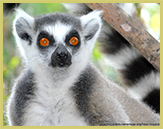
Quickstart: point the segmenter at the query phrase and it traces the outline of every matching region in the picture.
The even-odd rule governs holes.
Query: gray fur
[[[86,122],[91,125],[95,125],[97,123],[95,123],[97,118],[95,116],[91,111],[90,106],[90,99],[89,99],[92,93],[93,89],[93,85],[95,84],[96,76],[94,74],[94,70],[89,66],[87,66],[87,67],[79,77],[78,81],[74,84],[76,86],[72,87],[73,94],[77,105],[77,107],[80,112],[81,116],[83,116],[84,117]]]
[[[15,85],[13,92],[14,92],[13,96],[12,97],[13,99],[9,106],[9,110],[11,111],[10,113],[10,117],[12,122],[11,124],[15,126],[17,125],[21,126],[23,123],[22,124],[23,118],[23,117],[25,109],[28,105],[28,102],[29,104],[31,98],[34,97],[35,86],[33,85],[35,85],[34,78],[34,74],[29,70],[25,71],[24,70],[23,76],[22,74],[18,81]]]
[[[115,84],[114,83],[109,81],[105,78],[101,74],[94,66],[90,65],[85,69],[85,70],[79,77],[79,79],[73,88],[74,94],[76,100],[77,106],[82,116],[84,116],[86,122],[90,125],[113,125],[117,123],[122,124],[148,124],[152,123],[158,125],[159,123],[159,115],[158,115],[151,111],[149,107],[144,104],[137,101],[130,96],[124,91]],[[149,119],[149,114],[153,113],[150,116],[150,118]]]
[[[64,24],[69,25],[73,25],[74,27],[74,29],[81,30],[81,24],[78,18],[73,17],[73,16],[60,13],[52,13],[54,14],[49,14],[38,17],[35,19],[35,29],[36,31],[41,28],[43,27],[41,26],[49,25],[53,25],[58,21],[59,21]]]

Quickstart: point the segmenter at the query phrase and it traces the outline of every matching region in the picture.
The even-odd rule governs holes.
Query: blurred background
[[[3,16],[3,125],[7,127],[8,123],[6,115],[6,107],[7,101],[10,95],[12,87],[14,83],[15,78],[19,75],[23,67],[23,62],[21,61],[21,57],[19,51],[16,46],[14,36],[13,38],[12,29],[12,23],[14,18],[14,14],[15,13],[11,12]],[[155,3],[140,3],[138,4],[133,4],[136,10],[135,14],[136,13],[137,17],[141,19],[149,32],[152,35],[159,41],[160,39],[160,5]],[[28,13],[32,15],[33,16],[39,15],[47,13],[57,12],[61,12],[65,13],[66,9],[60,3],[56,3],[40,4],[32,3],[30,4],[21,4],[20,7]],[[92,56],[92,60],[96,66],[100,69],[103,74],[105,74],[108,78],[116,83],[121,83],[118,78],[116,71],[112,67],[108,65],[102,55],[99,51],[98,46],[99,43],[96,43]]]

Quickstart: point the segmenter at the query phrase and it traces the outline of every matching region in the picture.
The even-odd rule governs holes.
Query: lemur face
[[[36,18],[35,21],[35,28],[37,32],[38,35],[36,40],[37,46],[43,58],[48,62],[48,66],[53,67],[58,67],[62,68],[65,67],[69,67],[72,63],[73,57],[80,51],[82,46],[81,44],[82,36],[81,37],[82,29],[80,20],[74,17],[56,13],[57,14],[52,14],[51,16],[47,15],[43,17]]]
[[[29,15],[22,10],[18,10],[17,17],[14,22],[14,34],[16,38],[18,43],[24,50],[24,56],[28,59],[29,64],[34,61],[36,65],[37,64],[45,64],[46,67],[55,68],[65,68],[69,67],[73,65],[78,65],[79,63],[86,62],[83,60],[88,60],[89,55],[90,55],[99,32],[101,27],[101,19],[100,17],[101,11],[94,11],[88,14],[81,17],[77,17],[70,15],[60,13],[56,13],[44,15],[34,18]]]

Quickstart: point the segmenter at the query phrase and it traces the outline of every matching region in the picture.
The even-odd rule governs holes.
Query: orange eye
[[[79,41],[77,37],[72,37],[70,40],[70,44],[72,45],[76,45],[80,42]]]
[[[41,38],[40,41],[40,45],[44,47],[49,45],[49,40],[46,38]]]

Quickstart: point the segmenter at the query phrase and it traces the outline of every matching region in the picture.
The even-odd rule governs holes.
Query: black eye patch
[[[53,45],[55,42],[55,41],[52,35],[51,36],[48,32],[44,31],[41,31],[39,35],[38,34],[37,43],[39,47],[39,48],[43,49]],[[46,46],[42,46],[40,43],[40,40],[43,38],[44,38],[48,39],[49,43],[50,44]]]
[[[78,49],[80,45],[80,37],[79,33],[75,30],[74,30],[70,31],[70,32],[67,36],[66,34],[65,42],[68,46],[75,47],[73,48]],[[72,45],[70,42],[70,40],[72,37],[76,37],[78,40],[78,44],[76,45]]]

